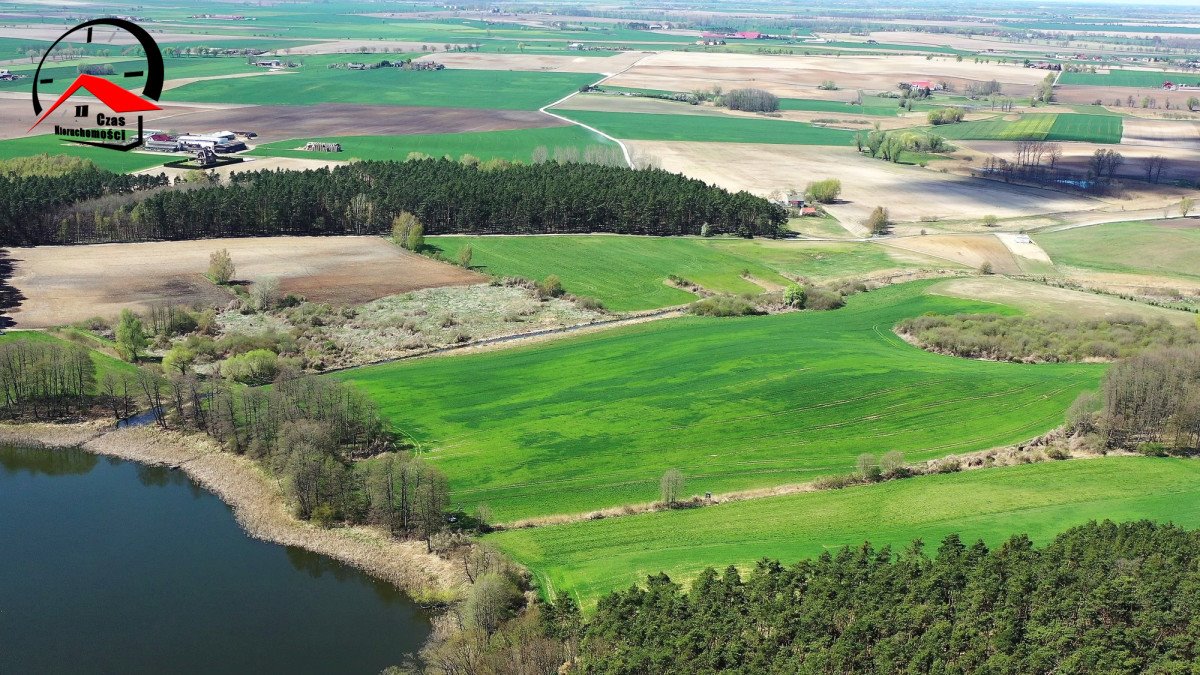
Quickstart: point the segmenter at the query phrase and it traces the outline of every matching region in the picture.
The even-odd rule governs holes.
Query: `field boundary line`
[[[538,109],[542,113],[573,125],[579,126],[613,142],[621,149],[624,160],[629,168],[635,168],[628,146],[620,140],[594,127],[550,111],[549,109],[564,102],[577,95],[580,91],[573,91],[565,96]],[[595,87],[629,70],[647,56],[643,55],[631,64],[614,73],[608,74],[588,87]]]
[[[725,504],[807,493],[829,492],[875,486],[898,481],[917,480],[939,474],[935,467],[944,460],[954,458],[963,463],[958,472],[980,471],[1024,464],[1023,457],[1032,457],[1031,453],[1043,450],[1042,446],[1034,445],[1038,440],[1054,433],[1050,432],[1025,443],[1013,444],[960,454],[954,454],[906,464],[917,472],[910,475],[876,482],[856,482],[839,488],[822,485],[822,478],[804,482],[726,492],[692,502],[684,500],[684,506],[676,509],[665,508],[660,501],[616,506],[580,513],[537,516],[493,525],[497,531],[532,529],[670,511],[712,507]],[[1048,457],[1033,459],[1032,463],[1083,461],[1111,456],[1132,456],[1131,452],[1110,452],[1106,455],[1072,451],[1066,459],[1052,459]],[[1001,453],[1008,453],[1003,462],[987,463],[981,461],[977,463],[970,460],[1001,456]]]

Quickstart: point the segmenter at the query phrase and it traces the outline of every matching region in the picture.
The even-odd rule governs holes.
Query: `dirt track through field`
[[[482,283],[486,278],[473,272],[402,251],[382,237],[271,237],[14,249],[8,250],[15,264],[10,284],[26,297],[12,317],[19,328],[42,328],[85,320],[94,316],[111,318],[127,307],[141,312],[158,303],[211,306],[227,304],[233,294],[208,282],[203,276],[211,252],[227,248],[236,267],[236,279],[250,281],[262,277],[278,277],[282,293],[294,293],[315,301],[353,305],[421,288]]]

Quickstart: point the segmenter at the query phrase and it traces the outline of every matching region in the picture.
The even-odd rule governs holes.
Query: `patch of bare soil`
[[[1189,179],[1200,171],[1200,139],[1195,140],[1196,147],[1190,147],[1186,137],[1181,137],[1176,145],[1156,145],[1132,140],[1124,141],[1119,145],[1073,142],[1059,144],[1063,153],[1058,165],[1065,170],[1086,176],[1093,154],[1098,150],[1117,150],[1126,160],[1117,170],[1117,176],[1141,182],[1145,180],[1145,159],[1154,156],[1164,156],[1167,160],[1162,173],[1163,183],[1179,179]],[[1017,152],[1017,141],[955,141],[963,150],[994,156],[1014,162]],[[974,164],[981,167],[984,159],[977,156]]]
[[[143,311],[158,303],[211,306],[227,304],[230,293],[203,278],[211,252],[226,248],[234,261],[237,279],[250,280],[261,277],[277,277],[283,293],[295,293],[323,303],[354,305],[421,288],[474,284],[487,280],[476,273],[403,251],[381,237],[275,237],[26,248],[9,250],[15,267],[10,283],[26,298],[12,316],[19,328],[38,328],[77,322],[96,316],[110,319],[126,308]]]
[[[319,104],[310,106],[246,106],[234,109],[216,110],[198,110],[184,114],[178,114],[161,123],[176,131],[250,130],[259,134],[256,144],[282,140],[351,135],[392,135],[425,134],[504,130],[561,126],[567,123],[533,111],[515,111],[422,107],[406,107],[341,104]]]
[[[726,89],[742,87],[760,87],[782,96],[843,100],[844,90],[894,90],[899,82],[920,79],[951,82],[960,89],[972,82],[996,80],[1006,85],[1005,91],[1017,95],[1027,93],[1044,77],[1044,73],[1015,65],[983,64],[938,57],[928,60],[924,56],[910,55],[873,56],[782,56],[746,54],[662,52],[647,57],[628,70],[608,82],[615,86],[643,87],[676,91],[704,90],[718,84]],[[842,90],[826,91],[817,88],[824,80],[833,80]]]
[[[922,254],[977,269],[985,263],[990,264],[994,272],[1001,274],[1019,274],[1022,270],[1019,262],[1006,245],[996,236],[987,234],[982,235],[960,234],[942,234],[936,235],[895,238],[880,242],[887,246]]]
[[[627,143],[638,156],[650,159],[666,170],[677,172],[735,191],[745,190],[764,197],[780,191],[802,191],[809,181],[830,178],[840,178],[844,190],[838,203],[825,206],[844,226],[862,236],[867,232],[859,226],[876,206],[886,206],[895,222],[918,222],[924,219],[978,219],[987,214],[1003,218],[1090,210],[1104,205],[1091,199],[1052,191],[1024,187],[872,159],[850,148],[764,144],[741,144],[657,141],[633,141]]]

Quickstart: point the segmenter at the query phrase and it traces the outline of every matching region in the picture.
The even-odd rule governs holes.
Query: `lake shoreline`
[[[180,469],[199,485],[215,495],[231,508],[238,524],[249,537],[287,546],[296,546],[337,560],[393,585],[425,607],[449,604],[457,600],[468,583],[462,566],[427,552],[424,542],[399,541],[375,527],[353,526],[324,529],[295,517],[287,504],[280,481],[248,458],[224,452],[208,437],[147,427],[113,429],[108,422],[87,422],[72,424],[0,424],[0,444],[49,448],[80,448],[90,453],[150,465]]]

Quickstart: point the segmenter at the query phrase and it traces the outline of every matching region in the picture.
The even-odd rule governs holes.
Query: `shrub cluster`
[[[732,110],[751,112],[774,112],[779,110],[780,104],[778,97],[762,89],[750,88],[731,90],[720,99],[723,105]]]
[[[965,113],[963,108],[951,107],[928,112],[928,119],[929,123],[935,126],[960,123],[964,119]]]
[[[1081,321],[1052,317],[1006,316],[991,314],[957,314],[950,316],[932,315],[907,319],[899,323],[896,330],[929,350],[970,358],[1024,362],[1061,362],[1116,359],[1131,356],[1158,346],[1200,345],[1200,331],[1193,327],[1172,325],[1164,320],[1148,321],[1133,316]]]

